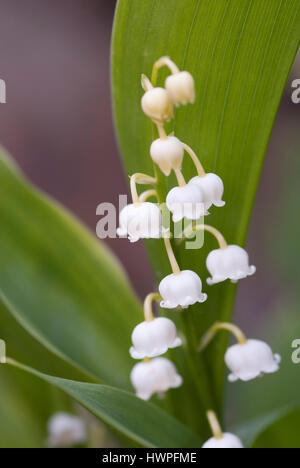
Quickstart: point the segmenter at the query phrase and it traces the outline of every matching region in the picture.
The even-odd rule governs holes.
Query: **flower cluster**
[[[141,102],[142,111],[150,118],[157,128],[158,136],[152,143],[150,149],[150,157],[166,177],[174,171],[178,184],[168,192],[165,202],[175,224],[183,219],[190,220],[188,227],[183,233],[183,238],[189,238],[201,230],[211,233],[218,241],[218,248],[210,252],[206,260],[206,266],[211,276],[206,280],[209,286],[228,280],[234,282],[255,274],[255,267],[250,265],[247,252],[238,245],[228,245],[222,234],[212,226],[200,223],[213,206],[219,208],[225,205],[223,199],[224,185],[222,179],[215,173],[206,173],[199,159],[190,146],[180,140],[174,135],[167,135],[164,124],[174,117],[174,107],[195,103],[195,86],[193,77],[189,72],[179,70],[175,63],[168,57],[161,57],[153,66],[152,81],[142,74],[142,85],[144,92]],[[202,291],[202,281],[196,272],[189,270],[181,271],[174,253],[169,229],[164,227],[162,214],[159,205],[146,201],[151,197],[159,198],[155,189],[157,182],[155,177],[136,172],[130,179],[132,202],[121,211],[118,235],[135,242],[142,238],[163,238],[171,267],[172,273],[162,279],[159,285],[159,293],[152,293],[147,296],[144,303],[144,321],[136,326],[132,334],[132,346],[129,351],[133,358],[144,360],[134,366],[130,377],[138,397],[148,400],[153,394],[161,395],[169,389],[179,387],[183,381],[172,362],[163,356],[169,349],[180,346],[182,342],[172,321],[164,317],[155,317],[152,311],[153,301],[158,301],[162,309],[186,308],[196,303],[202,303],[207,300],[207,294]],[[218,330],[227,329],[236,336],[238,343],[227,350],[224,360],[231,372],[230,381],[240,380],[247,381],[263,374],[277,371],[280,359],[279,355],[274,355],[267,344],[257,340],[248,340],[238,328],[231,324],[217,323],[207,333],[202,340],[199,351],[208,345]],[[222,434],[215,415],[210,409],[207,415],[215,437],[205,444],[205,448],[242,448],[241,440],[231,434]],[[182,164],[186,153],[190,157],[195,167],[196,175],[187,182],[182,172]],[[165,87],[156,87],[158,70],[166,65],[171,71],[165,82]],[[153,187],[138,195],[137,184]]]

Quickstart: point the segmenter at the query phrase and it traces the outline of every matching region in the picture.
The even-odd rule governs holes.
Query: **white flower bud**
[[[170,309],[178,307],[186,308],[198,302],[201,303],[206,301],[207,295],[202,292],[202,283],[200,277],[194,272],[189,270],[185,270],[177,274],[170,274],[161,281],[159,285],[159,291],[162,297],[161,307]]]
[[[225,362],[232,374],[229,375],[229,381],[233,382],[238,380],[247,381],[254,379],[266,373],[273,373],[279,370],[279,364],[282,358],[277,354],[274,355],[269,345],[263,341],[250,339],[244,344],[237,344],[229,347],[225,355]]]
[[[182,383],[182,378],[178,373],[173,363],[169,360],[165,358],[156,358],[148,362],[140,362],[133,367],[131,374],[131,381],[136,391],[138,397],[144,400],[148,400],[154,393],[160,394],[171,388],[178,388]]]
[[[200,187],[204,195],[204,200],[205,208],[206,212],[210,207],[212,205],[219,207],[225,206],[225,202],[222,199],[223,194],[224,190],[224,185],[222,179],[217,175],[212,173],[208,173],[203,177],[196,176],[189,181],[189,184],[195,184]]]
[[[219,439],[218,439],[214,437],[210,439],[204,444],[202,448],[207,449],[243,449],[244,447],[240,439],[236,436],[230,433],[223,433],[223,437]]]
[[[152,358],[164,354],[170,348],[174,348],[179,346],[183,343],[177,335],[176,327],[172,321],[164,317],[160,317],[148,322],[145,321],[136,326],[132,334],[132,339],[133,347],[130,348],[130,354],[135,359],[142,359],[146,357]]]
[[[164,88],[157,87],[149,90],[143,96],[141,102],[142,108],[145,114],[153,120],[160,122],[166,121],[170,121],[174,116],[172,103],[168,93]]]
[[[204,196],[202,191],[197,185],[193,184],[189,184],[179,187],[175,187],[171,189],[167,196],[166,201],[166,205],[169,210],[173,215],[172,217],[174,222],[177,222],[185,218],[193,220],[199,219],[200,217],[204,215]]]
[[[135,242],[142,238],[161,238],[166,231],[162,226],[162,216],[159,207],[153,203],[146,202],[138,204],[130,204],[123,208],[120,213],[119,220],[120,226],[117,230],[118,237],[128,237],[131,242]]]
[[[169,175],[172,169],[176,170],[181,168],[182,163],[184,155],[184,150],[183,145],[179,139],[173,136],[169,136],[163,139],[160,138],[155,140],[152,144],[150,148],[150,154],[152,159],[159,167],[163,173],[167,176]]]
[[[236,245],[230,245],[224,249],[217,249],[210,252],[206,261],[207,268],[212,276],[212,278],[207,278],[207,283],[211,285],[230,279],[233,283],[246,277],[254,274],[256,270],[256,266],[249,266],[249,258],[247,252],[242,248]]]
[[[48,435],[47,445],[50,447],[69,447],[73,445],[79,445],[84,443],[87,439],[87,432],[85,424],[82,419],[78,417],[68,413],[58,412],[53,415],[49,420],[47,425]]]
[[[187,71],[184,71],[168,76],[165,82],[165,86],[170,96],[173,103],[176,107],[190,103],[194,103],[195,99],[195,87],[194,80],[191,74]]]

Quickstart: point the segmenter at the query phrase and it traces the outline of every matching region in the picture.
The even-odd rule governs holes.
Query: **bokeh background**
[[[29,179],[72,211],[95,233],[97,223],[96,206],[103,201],[118,203],[118,194],[127,192],[126,176],[122,169],[114,132],[110,93],[110,42],[115,0],[0,0],[0,77],[7,83],[7,103],[0,106],[0,141],[16,159]],[[247,385],[239,384],[230,387],[228,419],[231,423],[298,398],[300,381],[300,367],[291,362],[291,342],[300,336],[299,244],[300,240],[299,206],[300,202],[299,179],[300,160],[299,155],[300,144],[299,125],[300,105],[293,104],[291,98],[293,79],[300,78],[300,56],[298,56],[283,97],[272,135],[260,183],[250,228],[247,247],[257,268],[257,274],[246,282],[241,282],[238,291],[235,316],[237,323],[243,326],[251,336],[268,339],[283,356],[282,372],[272,380],[264,379]],[[125,240],[106,239],[106,243],[117,255],[127,270],[136,291],[142,297],[152,289],[153,279],[145,250],[141,242],[133,246]]]

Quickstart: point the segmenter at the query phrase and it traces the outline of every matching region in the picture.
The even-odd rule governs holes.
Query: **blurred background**
[[[110,94],[110,41],[115,0],[0,0],[0,78],[7,82],[7,103],[0,106],[0,142],[14,157],[30,180],[73,212],[95,233],[97,223],[96,206],[103,201],[118,203],[118,194],[127,192],[126,178],[121,165],[113,125]],[[291,363],[292,341],[300,336],[299,246],[300,232],[299,208],[300,196],[298,179],[300,166],[299,152],[300,146],[299,126],[300,104],[291,103],[292,81],[300,76],[300,54],[289,78],[273,131],[263,170],[248,237],[248,249],[257,268],[257,274],[246,282],[240,282],[236,305],[236,322],[246,328],[250,336],[271,340],[274,349],[283,355],[282,371],[277,381],[268,382],[267,378],[247,385],[237,384],[230,390],[229,421],[233,422],[285,403],[299,395],[300,366]],[[148,260],[142,242],[132,246],[125,240],[107,239],[106,243],[123,263],[138,294],[142,297],[152,289],[152,276]]]

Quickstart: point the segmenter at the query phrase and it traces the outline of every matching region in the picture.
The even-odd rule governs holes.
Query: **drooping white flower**
[[[146,91],[142,98],[141,103],[142,108],[145,114],[153,120],[158,121],[156,122],[170,121],[174,114],[173,110],[173,106],[172,102],[168,93],[164,88],[157,87]]]
[[[194,184],[189,184],[171,189],[167,196],[166,201],[166,205],[169,210],[173,215],[172,217],[174,222],[177,222],[185,218],[193,220],[199,219],[200,217],[204,215],[204,196],[202,191],[199,187]]]
[[[145,321],[136,326],[132,334],[132,341],[133,345],[130,349],[131,356],[135,359],[142,359],[146,357],[152,358],[164,354],[170,348],[174,348],[180,346],[182,343],[181,339],[177,336],[176,326],[171,320],[163,317],[160,317],[150,321]]]
[[[170,274],[161,281],[159,285],[159,291],[162,297],[161,307],[170,309],[178,307],[186,308],[198,302],[201,303],[206,301],[207,297],[206,293],[202,293],[202,282],[199,276],[194,272],[189,270],[185,270],[177,274]]]
[[[128,237],[131,242],[135,242],[142,238],[161,238],[166,231],[162,226],[162,217],[160,209],[156,204],[148,202],[137,204],[130,204],[124,207],[120,213],[119,220],[120,227],[116,230],[119,237]]]
[[[181,168],[182,163],[184,155],[184,150],[183,145],[179,139],[174,136],[168,136],[165,138],[161,138],[154,140],[150,148],[150,154],[152,159],[159,167],[163,173],[167,176],[169,175],[172,169],[176,170]]]
[[[207,449],[243,449],[244,447],[240,439],[236,436],[230,433],[223,433],[223,437],[218,439],[214,437],[213,437],[206,442],[202,447],[202,448]]]
[[[217,249],[210,252],[206,261],[207,268],[213,278],[207,278],[207,283],[211,285],[230,279],[233,283],[241,279],[254,274],[257,267],[249,265],[249,257],[246,251],[242,248],[236,245],[230,245],[223,249]]]
[[[268,344],[259,340],[250,339],[244,344],[237,344],[229,347],[225,355],[225,362],[232,374],[229,375],[229,381],[233,382],[238,380],[247,381],[254,379],[266,373],[273,373],[279,370],[279,365],[281,358],[278,354],[274,354]]]
[[[147,400],[154,394],[161,394],[171,388],[178,388],[183,382],[182,378],[178,373],[173,363],[169,359],[158,357],[160,358],[155,358],[147,362],[140,362],[133,367],[131,374],[131,381],[136,391],[137,396],[142,399]]]
[[[79,445],[84,443],[87,439],[87,430],[84,421],[80,418],[71,414],[66,413],[62,412],[58,412],[53,415],[49,420],[47,426],[48,434],[47,445],[50,447],[69,447],[73,445]]]
[[[189,181],[189,184],[195,184],[200,187],[204,195],[205,210],[209,209],[212,204],[218,207],[221,207],[225,205],[225,203],[222,199],[223,194],[224,190],[224,185],[222,179],[217,175],[212,173],[208,173],[202,177],[197,176],[193,178]]]
[[[192,76],[188,71],[182,71],[168,76],[165,82],[165,86],[170,96],[173,103],[176,107],[190,103],[194,103],[195,99],[195,87],[194,80]]]

